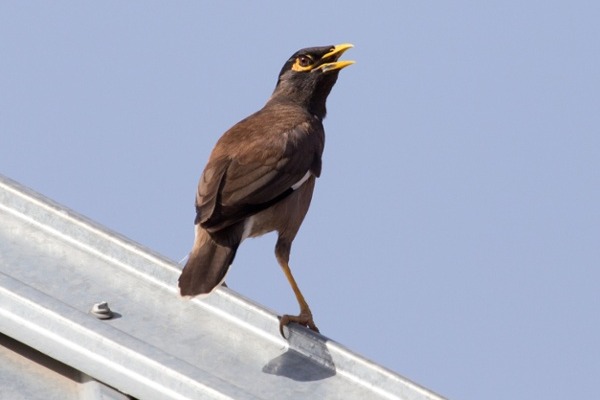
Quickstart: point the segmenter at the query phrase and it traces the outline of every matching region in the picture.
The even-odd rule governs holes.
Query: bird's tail
[[[235,255],[236,249],[216,243],[207,232],[197,226],[197,233],[194,245],[187,262],[179,278],[180,295],[185,296],[192,296],[210,293],[216,287],[223,281]]]

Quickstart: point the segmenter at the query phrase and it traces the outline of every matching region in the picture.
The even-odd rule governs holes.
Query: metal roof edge
[[[191,304],[216,314],[282,348],[287,348],[339,374],[383,398],[394,399],[444,399],[438,395],[383,367],[357,354],[328,338],[297,326],[290,326],[287,341],[279,335],[277,314],[226,288],[220,288],[209,297],[190,299]],[[72,245],[121,268],[139,279],[178,296],[176,283],[181,269],[176,263],[123,236],[118,234],[83,216],[0,174],[0,209]],[[18,280],[0,272],[0,297],[4,300],[0,312],[5,322],[0,325],[11,336],[66,363],[73,362],[83,353],[66,360],[61,359],[75,344],[83,340],[82,331],[87,339],[94,335],[101,342],[109,341],[114,332],[103,328],[94,321],[88,322],[85,316]],[[184,393],[192,393],[200,387],[210,392],[212,387],[224,388],[228,384],[208,374],[196,372],[185,375],[186,364],[155,348],[149,350],[134,340],[128,341],[119,336],[118,341],[129,342],[129,346],[115,346],[116,361],[112,360],[110,365],[117,365],[119,359],[124,362],[128,357],[143,360],[145,352],[152,355],[146,358],[152,361],[139,368],[152,371],[149,376],[156,376],[155,384],[159,385],[160,367],[169,369],[169,364],[177,364],[167,376],[178,381],[167,384],[159,390],[177,387],[179,391],[165,398],[189,398]],[[151,383],[147,378],[135,380],[135,365],[127,365],[131,370],[124,378],[135,386],[119,380],[118,384],[109,381],[112,374],[106,374],[105,381],[115,387],[122,385],[127,388]],[[253,398],[242,388],[233,387],[207,397],[212,398]],[[85,372],[92,376],[103,376],[101,370],[109,365],[99,361],[94,371]],[[61,342],[60,336],[77,338],[62,344],[61,351],[53,353],[52,347]],[[56,331],[48,333],[43,326],[53,326]],[[24,316],[36,313],[35,322]],[[190,376],[201,377],[202,382],[193,381]],[[12,328],[6,326],[8,320],[13,322]],[[51,347],[43,342],[48,340],[52,342]],[[87,330],[86,325],[92,323],[92,327]]]

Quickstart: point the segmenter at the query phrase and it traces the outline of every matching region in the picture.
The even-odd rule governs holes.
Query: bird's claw
[[[313,331],[318,332],[320,331],[315,324],[313,320],[312,314],[309,312],[301,312],[299,316],[283,315],[280,319],[280,323],[279,327],[280,333],[282,337],[286,338],[283,330],[283,327],[288,325],[291,322],[293,322],[303,326],[307,327]]]

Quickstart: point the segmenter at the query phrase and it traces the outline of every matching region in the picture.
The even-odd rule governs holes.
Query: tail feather
[[[197,237],[194,246],[187,262],[179,278],[180,295],[185,296],[192,296],[210,293],[216,287],[223,281],[235,255],[235,249],[216,243],[207,232],[201,231]]]

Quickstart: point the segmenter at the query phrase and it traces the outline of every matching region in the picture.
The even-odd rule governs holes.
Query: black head
[[[322,119],[326,113],[325,105],[327,97],[336,81],[340,70],[354,63],[354,61],[338,61],[340,56],[354,45],[348,44],[339,44],[341,45],[305,48],[294,53],[284,65],[279,75],[277,84],[270,101],[289,102],[297,103],[305,107],[313,114]]]

